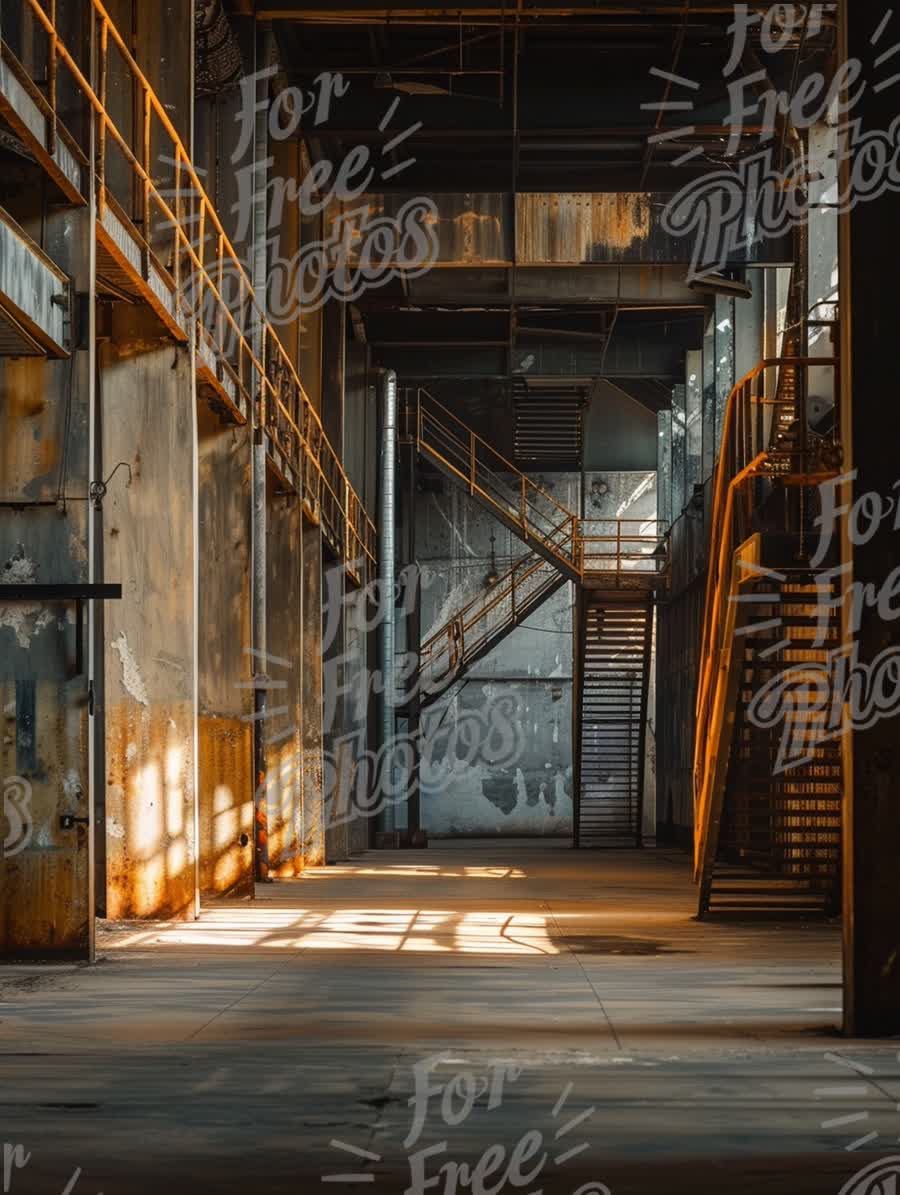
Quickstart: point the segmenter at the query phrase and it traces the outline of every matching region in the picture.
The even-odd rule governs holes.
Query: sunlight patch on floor
[[[155,923],[139,930],[110,928],[105,946],[111,950],[153,946],[197,948],[252,947],[301,950],[337,950],[508,955],[560,953],[550,936],[549,918],[539,913],[413,909],[356,908],[317,912],[299,909],[262,911],[255,909],[210,910],[194,923]]]

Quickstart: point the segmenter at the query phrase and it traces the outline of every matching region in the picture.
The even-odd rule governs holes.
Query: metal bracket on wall
[[[90,600],[120,600],[122,596],[122,585],[117,583],[66,583],[56,584],[27,583],[0,586],[0,604],[20,602],[74,602],[76,607],[75,627],[76,631],[75,676],[83,672],[84,654],[82,608],[84,602]]]

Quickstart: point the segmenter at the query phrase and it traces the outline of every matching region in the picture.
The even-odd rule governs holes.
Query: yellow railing
[[[446,470],[458,478],[473,496],[477,496],[500,517],[517,525],[525,537],[538,540],[569,570],[576,569],[577,517],[545,490],[529,478],[452,412],[422,388],[417,391],[416,414],[416,438],[420,449],[429,453]]]
[[[185,340],[192,334],[205,340],[226,364],[236,383],[253,396],[255,426],[265,429],[300,475],[303,498],[310,511],[342,545],[345,561],[375,563],[375,530],[325,434],[320,419],[306,393],[296,369],[269,320],[246,271],[224,229],[175,126],[100,0],[90,0],[97,51],[96,90],[62,40],[56,22],[58,0],[48,0],[46,10],[38,0],[25,0],[48,38],[48,96],[53,114],[51,137],[56,127],[55,99],[59,88],[59,66],[64,66],[97,120],[97,156],[94,164],[99,222],[109,208],[141,228],[142,251],[171,282]],[[122,133],[106,108],[112,54],[130,75],[135,102],[138,132],[134,139]],[[127,214],[114,197],[109,171],[110,147],[122,155],[139,196],[139,215]],[[171,167],[173,185],[163,193],[154,178],[154,162]],[[212,310],[212,328],[202,328],[200,315]],[[170,156],[160,153],[160,141],[166,141]],[[153,218],[163,218],[154,230]]]
[[[461,666],[485,649],[498,635],[517,624],[518,620],[545,591],[558,588],[563,579],[555,566],[543,558],[530,554],[521,558],[492,585],[467,603],[444,625],[422,642],[419,659],[421,672],[427,678],[429,695],[436,695],[456,676]]]
[[[577,561],[579,571],[583,577],[597,579],[607,573],[618,587],[652,576],[661,576],[666,567],[665,540],[667,524],[661,520],[629,518],[578,519],[576,533]]]
[[[414,416],[414,435],[418,446],[508,524],[513,524],[527,542],[539,543],[573,580],[607,580],[617,586],[663,574],[665,563],[663,548],[666,525],[657,519],[587,518],[578,516],[520,470],[428,392],[418,388]]]
[[[838,474],[821,463],[826,450],[812,451],[806,428],[797,434],[796,443],[781,450],[762,447],[770,443],[772,426],[777,423],[779,407],[793,404],[794,399],[768,399],[767,388],[775,389],[781,369],[805,371],[811,368],[838,367],[835,358],[789,358],[766,359],[733,387],[724,413],[722,441],[714,479],[704,617],[702,628],[694,748],[695,879],[699,880],[708,861],[711,839],[710,828],[718,793],[725,782],[725,742],[729,701],[734,683],[732,662],[737,592],[759,554],[759,538],[753,535],[754,484],[765,476],[787,486],[814,485]],[[833,451],[838,431],[836,427],[829,450]]]

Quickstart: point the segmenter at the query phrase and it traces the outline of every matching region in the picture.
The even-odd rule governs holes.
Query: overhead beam
[[[259,21],[297,21],[321,23],[343,23],[354,20],[367,23],[459,25],[462,20],[467,26],[483,24],[512,26],[510,7],[499,4],[487,4],[480,0],[460,0],[452,6],[397,2],[387,6],[362,0],[346,1],[330,8],[307,4],[300,0],[279,0],[278,3],[260,4],[255,14]],[[546,4],[520,5],[517,14],[521,22],[552,20],[565,24],[577,18],[640,17],[666,17],[679,24],[683,22],[684,0],[657,0],[654,4],[624,3],[620,0],[599,0],[593,4],[570,4],[563,6],[551,6]],[[733,18],[733,4],[700,3],[695,0],[689,11],[690,18],[711,17]],[[752,3],[750,9],[764,13],[769,6],[763,3]]]
[[[476,268],[435,266],[428,273],[409,281],[410,298],[413,303],[423,305],[447,303],[480,306],[509,303],[598,304],[618,303],[621,309],[632,307],[644,309],[665,308],[705,309],[686,281],[686,267],[682,265],[573,266],[563,269],[553,266],[527,266],[519,264],[512,278],[511,262],[481,264]]]

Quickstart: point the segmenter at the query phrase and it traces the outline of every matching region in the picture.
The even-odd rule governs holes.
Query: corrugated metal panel
[[[512,256],[511,215],[509,195],[499,193],[439,193],[428,197],[437,209],[438,262],[445,264],[496,264],[509,262]],[[396,217],[402,206],[410,201],[410,194],[385,193],[366,195],[356,206],[363,202],[370,204],[369,222],[383,215]]]
[[[661,218],[670,195],[649,193],[530,193],[517,195],[517,258],[520,264],[659,263],[689,261],[693,249],[692,237],[672,237],[662,229]],[[754,242],[748,256],[736,252],[735,259],[756,262],[790,260],[789,243],[785,238],[766,238]]]
[[[19,351],[16,345],[23,345],[25,353],[32,353],[39,341],[44,351],[55,356],[66,356],[66,320],[68,305],[68,278],[11,217],[0,207],[0,306],[10,317],[7,332],[13,353]],[[24,340],[21,335],[23,331],[27,334]]]
[[[587,263],[626,260],[665,260],[684,256],[683,244],[676,253],[677,243],[662,233],[654,216],[654,196],[648,193],[625,194],[589,193],[552,194],[536,193],[517,195],[517,226],[518,260],[523,263]]]

